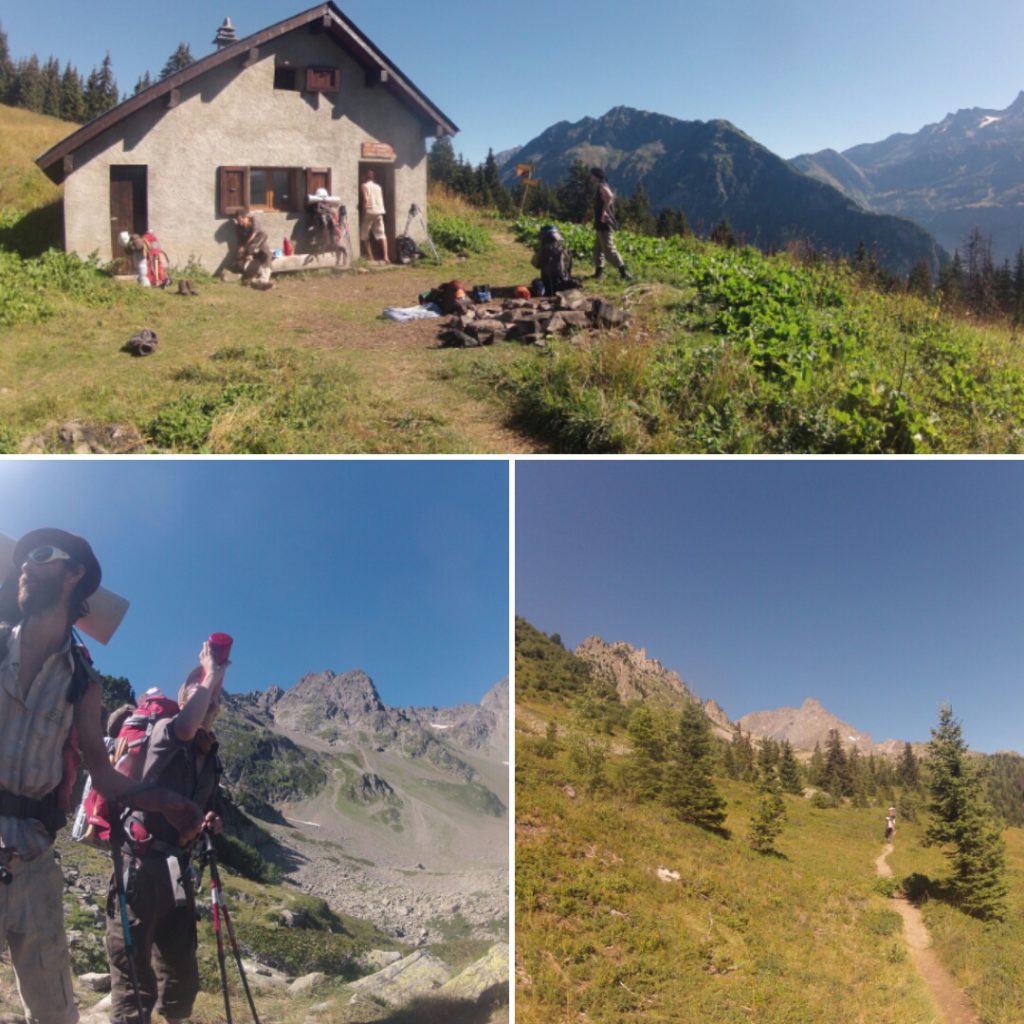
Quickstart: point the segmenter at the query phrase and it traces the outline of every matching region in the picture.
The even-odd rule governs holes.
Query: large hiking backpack
[[[540,249],[537,261],[545,294],[550,296],[568,287],[577,286],[571,282],[572,264],[572,256],[558,227],[549,225],[540,229]]]
[[[163,695],[156,687],[146,691],[134,712],[126,719],[119,732],[111,759],[114,769],[136,781],[141,781],[150,738],[157,721],[177,715],[180,709],[176,701]],[[100,843],[109,841],[111,828],[111,808],[107,801],[94,789],[90,788],[84,797],[82,803],[86,829],[80,840],[87,842]],[[150,838],[136,821],[132,821],[130,827],[132,831],[130,838],[138,845],[145,844]]]

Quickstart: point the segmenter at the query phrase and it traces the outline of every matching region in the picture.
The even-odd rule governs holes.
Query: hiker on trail
[[[179,846],[174,833],[160,816],[136,811],[125,823],[123,848],[132,951],[139,992],[148,1021],[154,1010],[172,1023],[190,1016],[199,987],[195,895],[190,851]],[[142,777],[144,783],[166,787],[189,798],[205,812],[202,826],[217,835],[221,830],[221,820],[212,810],[221,771],[212,724],[219,712],[226,662],[217,664],[207,641],[199,654],[199,664],[179,690],[177,714],[156,721],[148,743]],[[117,1024],[139,1024],[128,951],[118,911],[116,885],[112,877],[108,891],[106,941],[112,980],[111,1021]]]
[[[120,243],[134,263],[137,281],[140,286],[165,288],[171,281],[167,271],[168,259],[155,235],[148,231],[141,234],[122,231],[118,236]]]
[[[380,186],[375,180],[374,170],[366,169],[361,189],[361,205],[362,209],[361,238],[365,245],[367,256],[372,259],[374,250],[373,239],[380,242],[383,263],[389,263],[386,230],[384,222],[385,208],[383,192]]]
[[[895,830],[896,812],[895,807],[889,807],[886,820],[885,833],[885,842],[892,842]]]
[[[238,230],[238,238],[237,259],[244,279],[252,279],[252,287],[262,290],[267,290],[273,287],[271,279],[271,261],[273,256],[268,237],[260,220],[248,209],[237,212],[234,219]]]
[[[143,789],[111,767],[101,730],[102,690],[98,677],[72,633],[73,624],[87,613],[88,599],[99,587],[102,570],[87,540],[62,530],[37,528],[15,544],[12,567],[2,586],[6,621],[0,625],[0,784],[0,943],[7,943],[27,1019],[40,1024],[73,1024],[78,1020],[63,914],[64,877],[51,849],[57,832],[64,825],[80,752],[95,786],[109,801],[165,814],[175,840],[189,841],[199,832],[202,820],[198,807],[179,794],[155,787]]]
[[[591,169],[591,176],[596,186],[594,201],[594,224],[596,235],[594,249],[595,279],[602,278],[606,261],[611,263],[619,272],[621,277],[626,280],[632,279],[615,245],[614,232],[618,225],[614,215],[614,206],[615,196],[607,181],[605,173],[601,168],[595,167]]]

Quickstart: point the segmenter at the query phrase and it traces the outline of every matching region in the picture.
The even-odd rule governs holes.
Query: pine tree
[[[61,90],[61,119],[75,123],[83,123],[85,119],[85,103],[81,78],[76,68],[67,63],[62,77]]]
[[[943,846],[953,868],[953,885],[959,905],[966,912],[983,919],[1001,920],[1005,917],[1007,888],[1004,843],[991,808],[985,799],[983,778],[979,769],[969,758],[960,723],[954,718],[950,705],[941,707],[938,727],[933,729],[928,755],[931,822],[926,832],[925,844]]]
[[[186,68],[195,62],[187,43],[182,41],[168,59],[160,73],[159,79],[162,80]]]
[[[736,240],[735,233],[728,219],[722,218],[717,225],[713,228],[709,237],[711,241],[726,248],[733,248],[736,244]]]
[[[828,734],[820,785],[836,799],[850,794],[852,790],[847,757],[837,730],[832,728]]]
[[[755,776],[755,755],[753,745],[749,734],[744,734],[741,728],[737,726],[733,734],[729,748],[728,769],[730,777],[738,781],[752,781]]]
[[[819,742],[816,742],[815,747],[808,765],[808,781],[810,785],[820,788],[823,784],[824,769],[825,765],[824,756]]]
[[[655,800],[660,794],[662,783],[662,764],[664,753],[650,709],[642,705],[634,709],[630,717],[627,730],[633,749],[623,768],[623,780],[626,787],[638,801]]]
[[[550,720],[547,725],[544,739],[537,745],[537,752],[538,756],[548,759],[553,758],[558,750],[558,731],[557,724],[554,720]]]
[[[778,771],[780,784],[783,791],[795,795],[802,795],[803,791],[799,767],[790,741],[786,739],[782,744]]]
[[[456,156],[451,138],[446,136],[435,139],[428,154],[427,165],[428,178],[431,183],[445,186],[450,188],[455,174],[456,164]]]
[[[758,853],[767,853],[774,850],[774,843],[781,832],[786,818],[786,810],[778,777],[773,769],[764,775],[759,786],[760,798],[755,816],[751,820],[748,835],[749,845]]]
[[[719,828],[725,820],[725,802],[718,792],[712,776],[713,754],[707,720],[697,703],[688,703],[682,713],[677,730],[671,738],[664,791],[664,801],[681,820],[706,828]]]
[[[933,290],[931,270],[927,261],[922,260],[915,263],[911,269],[907,281],[907,289],[910,293],[930,299]]]
[[[5,32],[0,25],[0,103],[11,103],[10,98],[15,76],[15,67],[10,55],[8,40]]]
[[[896,780],[899,785],[905,788],[916,789],[920,788],[920,776],[918,759],[914,754],[911,744],[906,741],[896,769]]]
[[[112,71],[112,62],[108,51],[99,69],[94,68],[88,77],[84,91],[85,115],[88,120],[92,120],[118,104],[118,89]]]
[[[586,220],[593,207],[594,188],[588,167],[578,159],[573,162],[567,175],[556,187],[557,214],[560,219],[578,223]]]
[[[623,226],[627,227],[636,233],[644,235],[656,235],[656,223],[651,213],[649,197],[642,180],[637,183],[631,196],[620,204],[620,210],[619,219]]]
[[[150,88],[153,84],[150,73],[147,70],[144,75],[139,77],[135,85],[133,95],[137,95],[146,89]]]
[[[42,74],[37,57],[34,53],[30,58],[17,62],[11,98],[12,105],[38,113],[43,110],[44,88]]]
[[[61,118],[61,101],[62,95],[60,66],[56,58],[51,57],[42,68],[42,86],[43,90],[42,105],[42,113],[55,118]]]

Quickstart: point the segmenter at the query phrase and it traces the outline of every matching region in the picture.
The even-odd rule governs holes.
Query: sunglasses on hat
[[[71,555],[59,548],[53,545],[41,545],[26,554],[24,561],[39,565],[43,565],[58,560],[73,560]]]

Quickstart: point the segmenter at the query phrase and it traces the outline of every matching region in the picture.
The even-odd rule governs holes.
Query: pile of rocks
[[[551,338],[589,330],[622,328],[628,324],[629,314],[623,309],[600,297],[585,296],[581,290],[569,290],[548,298],[508,299],[498,304],[479,304],[468,309],[465,313],[452,317],[440,336],[442,347],[475,347],[492,344],[496,341],[516,341],[543,346]]]

